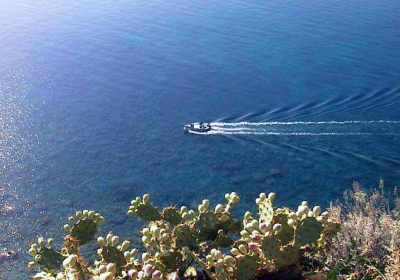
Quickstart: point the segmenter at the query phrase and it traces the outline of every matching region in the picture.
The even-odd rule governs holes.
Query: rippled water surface
[[[28,279],[26,248],[39,235],[60,238],[66,215],[78,209],[91,209],[102,212],[106,219],[102,233],[112,229],[122,237],[137,241],[131,233],[141,225],[125,215],[130,199],[147,191],[157,205],[187,205],[193,207],[207,196],[213,204],[222,201],[225,192],[234,190],[242,196],[236,213],[252,208],[255,197],[262,191],[277,193],[277,204],[295,205],[302,200],[326,206],[358,179],[365,188],[376,186],[381,177],[390,188],[400,184],[400,23],[398,2],[389,0],[325,0],[220,1],[212,0],[165,1],[119,0],[76,1],[56,0],[0,0],[0,249],[16,251],[12,257],[0,257],[0,280]],[[198,135],[183,132],[183,124],[197,121],[210,121],[214,129],[209,133]]]

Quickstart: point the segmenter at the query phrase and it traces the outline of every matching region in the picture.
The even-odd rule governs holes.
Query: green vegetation
[[[104,236],[97,236],[98,247],[96,260],[91,264],[84,260],[81,254],[81,248],[93,240],[98,232],[98,225],[104,221],[100,214],[86,210],[76,212],[76,217],[69,216],[69,223],[63,227],[69,232],[60,251],[55,250],[51,239],[46,242],[41,236],[38,240],[38,244],[32,244],[29,253],[34,259],[28,266],[41,270],[32,279],[53,280],[64,280],[165,279],[211,279],[215,280],[288,279],[399,279],[399,241],[400,231],[398,207],[390,210],[388,201],[383,192],[383,182],[381,191],[375,191],[369,196],[356,185],[354,191],[346,193],[346,206],[339,203],[332,204],[328,211],[322,212],[320,206],[310,207],[304,200],[295,211],[286,207],[278,208],[273,206],[274,192],[267,195],[262,192],[256,200],[259,211],[255,214],[246,212],[241,220],[234,218],[230,210],[240,197],[234,192],[225,195],[226,204],[219,204],[211,208],[207,199],[203,200],[196,211],[183,206],[179,209],[168,207],[160,211],[150,203],[148,193],[131,201],[127,214],[138,217],[148,223],[141,231],[145,251],[140,253],[136,248],[130,248],[130,242],[125,240],[121,243],[118,237],[111,232]]]

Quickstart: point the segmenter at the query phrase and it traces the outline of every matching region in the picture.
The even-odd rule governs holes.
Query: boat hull
[[[210,124],[206,124],[205,126],[200,126],[199,123],[195,123],[193,124],[187,124],[184,126],[184,130],[188,132],[197,132],[202,133],[207,132],[211,130],[211,128]]]

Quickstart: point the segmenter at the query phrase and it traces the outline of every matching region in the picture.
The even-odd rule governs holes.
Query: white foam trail
[[[217,130],[230,131],[241,131],[245,130],[258,131],[268,129],[266,128],[264,129],[264,128],[242,127],[212,127],[213,130]]]
[[[395,121],[379,120],[377,121],[323,121],[317,122],[313,121],[307,122],[302,121],[292,122],[260,122],[256,123],[248,122],[228,123],[224,122],[215,122],[211,123],[211,130],[207,132],[198,132],[190,131],[190,133],[202,135],[214,135],[218,134],[223,135],[266,135],[289,136],[336,136],[345,135],[389,135],[396,136],[400,135],[399,133],[385,132],[359,132],[359,129],[352,132],[343,131],[343,129],[348,130],[348,128],[344,125],[353,126],[358,129],[361,124],[400,124],[400,121]],[[312,126],[314,125],[318,126],[317,131],[306,131],[311,128],[302,129],[303,126]],[[291,126],[285,129],[281,126]]]
[[[334,132],[325,132],[321,133],[303,132],[274,132],[258,131],[260,132],[254,131],[239,131],[235,132],[223,131],[214,130],[216,131],[200,132],[189,131],[189,133],[201,135],[217,135],[215,134],[224,135],[266,135],[289,136],[320,136],[343,135],[383,135],[400,136],[400,134],[394,133],[383,133],[353,132],[344,133]]]
[[[211,123],[212,128],[213,127],[224,127],[247,126],[261,126],[284,125],[312,125],[335,124],[339,125],[346,124],[368,124],[377,123],[396,124],[400,124],[400,121],[391,121],[379,120],[377,121],[321,121],[317,122],[313,121],[306,122],[302,121],[290,122],[256,122],[258,123],[246,122],[231,123],[221,122],[215,122]]]

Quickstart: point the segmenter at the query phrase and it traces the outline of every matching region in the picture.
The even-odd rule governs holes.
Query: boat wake
[[[400,135],[400,121],[382,120],[375,121],[311,121],[307,122],[303,121],[295,121],[281,122],[277,121],[265,122],[238,122],[234,123],[222,122],[214,122],[210,123],[211,127],[210,131],[205,132],[189,131],[193,134],[204,135],[260,135],[305,136],[317,136],[362,135]]]

